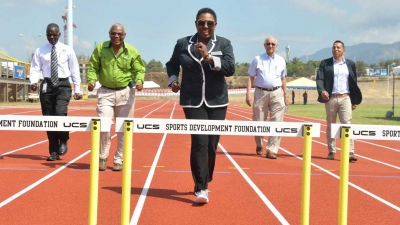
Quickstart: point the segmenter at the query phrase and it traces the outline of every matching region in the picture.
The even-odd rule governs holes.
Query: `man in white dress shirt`
[[[275,54],[275,52],[278,46],[277,39],[273,37],[268,37],[265,41],[264,46],[266,53],[256,56],[249,68],[248,72],[249,76],[247,85],[246,102],[250,107],[252,104],[252,98],[250,92],[252,86],[255,78],[256,78],[253,109],[253,121],[266,121],[269,111],[270,113],[270,122],[279,122],[283,121],[285,109],[289,103],[286,86],[286,63],[284,58]],[[272,159],[276,159],[276,155],[280,144],[281,137],[273,136],[268,138],[268,143],[266,147],[266,158]],[[264,137],[260,136],[255,136],[256,148],[256,152],[259,156],[263,154],[263,141]]]
[[[77,100],[81,99],[80,90],[80,85],[81,81],[78,61],[74,51],[71,47],[59,42],[60,32],[57,24],[52,23],[47,26],[46,34],[49,42],[36,50],[31,62],[30,75],[31,90],[36,91],[38,87],[38,82],[41,75],[43,75],[44,79],[39,88],[40,98],[42,113],[45,116],[67,116],[68,108],[72,93],[71,85],[68,78],[71,77],[74,84],[74,91],[75,89],[74,99]],[[60,160],[60,155],[65,155],[68,149],[67,144],[69,137],[69,131],[47,131],[49,143],[49,151],[50,155],[46,161],[51,161]]]
[[[343,42],[338,40],[333,43],[332,52],[333,57],[322,60],[319,67],[316,79],[317,90],[319,95],[318,102],[325,104],[327,126],[326,133],[328,149],[327,160],[334,160],[336,151],[336,140],[331,137],[331,124],[336,122],[338,115],[340,120],[341,124],[350,124],[352,117],[352,110],[356,110],[356,105],[360,104],[362,100],[362,94],[357,84],[356,66],[355,62],[344,58],[345,46]],[[349,161],[354,162],[358,160],[354,152],[354,141],[350,139],[349,154]]]

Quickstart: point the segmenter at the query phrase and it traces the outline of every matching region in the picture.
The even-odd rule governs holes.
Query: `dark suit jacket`
[[[321,91],[327,91],[331,97],[332,93],[334,80],[334,74],[333,57],[321,61],[316,79],[316,82],[318,94],[318,102],[324,103],[328,102],[321,97]],[[345,59],[348,68],[349,74],[349,86],[351,103],[357,105],[361,103],[362,99],[362,95],[357,83],[356,67],[354,61],[349,60]]]
[[[182,38],[177,41],[170,61],[166,63],[167,73],[169,77],[174,76],[178,79],[181,66],[182,70],[182,75],[180,95],[180,105],[183,107],[199,107],[204,99],[207,105],[211,107],[222,107],[228,105],[228,87],[224,77],[232,76],[235,72],[235,63],[232,45],[228,39],[214,35],[209,41],[207,45],[208,52],[214,57],[214,64],[220,59],[221,65],[219,69],[213,70],[212,69],[207,61],[202,59],[200,53],[194,50],[194,45],[197,41],[197,32],[195,35]]]

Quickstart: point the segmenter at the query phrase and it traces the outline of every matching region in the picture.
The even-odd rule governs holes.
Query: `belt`
[[[343,93],[345,94],[332,94],[332,97],[340,98],[349,96],[349,94],[347,93]]]
[[[282,86],[278,86],[271,88],[264,88],[256,86],[258,87],[256,88],[266,91],[270,91],[268,92],[274,91],[280,88]]]
[[[68,80],[68,78],[58,78],[59,81],[64,81]],[[49,78],[45,77],[44,80],[49,81],[51,81],[51,78]]]
[[[122,87],[112,87],[114,88],[110,87],[108,87],[103,85],[101,86],[107,89],[116,90],[121,90],[126,88],[128,86]]]

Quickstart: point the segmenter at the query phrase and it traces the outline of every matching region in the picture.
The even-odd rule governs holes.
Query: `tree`
[[[357,76],[365,76],[366,74],[366,70],[367,64],[363,61],[357,61],[356,64],[356,68]]]
[[[235,72],[234,76],[246,76],[249,74],[247,73],[250,66],[250,64],[248,63],[238,63],[237,61],[235,65],[236,69],[235,67]]]
[[[159,61],[157,61],[153,59],[146,65],[146,72],[165,72],[165,70],[162,63]]]

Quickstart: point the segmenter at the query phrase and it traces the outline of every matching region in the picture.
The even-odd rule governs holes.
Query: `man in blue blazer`
[[[343,124],[350,124],[352,117],[352,110],[356,110],[356,105],[360,104],[362,100],[362,95],[357,83],[356,67],[355,62],[344,58],[343,54],[345,51],[345,44],[338,40],[333,43],[332,51],[333,57],[321,61],[316,79],[317,90],[319,95],[318,102],[325,103],[327,126],[326,133],[328,149],[329,152],[327,158],[334,161],[336,149],[336,140],[331,137],[331,124],[336,122],[337,115],[339,115],[340,123]],[[350,150],[349,161],[354,162],[358,160],[354,153],[354,141],[350,140]]]

